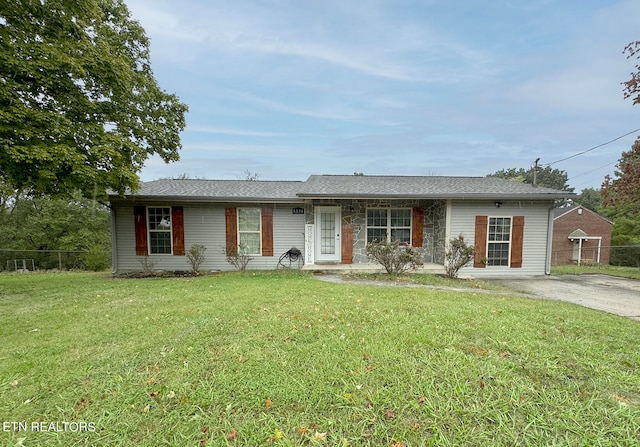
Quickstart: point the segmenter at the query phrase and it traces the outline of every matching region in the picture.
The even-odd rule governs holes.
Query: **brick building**
[[[554,214],[552,249],[552,265],[573,264],[608,264],[610,257],[611,233],[613,223],[602,216],[582,206],[555,209]]]

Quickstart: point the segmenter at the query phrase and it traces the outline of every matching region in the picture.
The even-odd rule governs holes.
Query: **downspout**
[[[551,272],[552,249],[553,233],[553,225],[554,215],[553,211],[556,207],[555,203],[548,211],[548,219],[547,242],[546,254],[545,267],[545,274],[550,276]]]
[[[112,274],[116,274],[118,271],[117,243],[116,228],[116,214],[115,207],[110,207],[111,222],[111,233],[112,255]]]

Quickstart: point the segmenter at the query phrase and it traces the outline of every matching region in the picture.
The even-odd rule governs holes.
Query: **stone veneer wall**
[[[342,223],[353,224],[354,228],[354,238],[353,263],[366,263],[370,262],[366,255],[366,209],[371,208],[409,208],[420,207],[425,209],[423,227],[423,247],[420,248],[423,262],[430,263],[444,264],[446,228],[446,200],[388,200],[384,199],[372,200],[349,199],[340,201],[322,200],[314,201],[313,206],[308,205],[305,210],[306,224],[314,224],[314,206],[341,206]]]

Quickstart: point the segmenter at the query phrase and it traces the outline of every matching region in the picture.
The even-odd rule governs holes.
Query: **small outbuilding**
[[[611,234],[613,223],[597,213],[582,206],[572,206],[570,207],[558,208],[554,210],[553,238],[552,247],[552,261],[553,265],[575,264],[579,265],[587,263],[592,264],[608,264],[610,257]]]

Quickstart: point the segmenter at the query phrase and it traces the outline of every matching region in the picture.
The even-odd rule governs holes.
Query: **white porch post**
[[[581,238],[579,238],[578,241],[579,241],[579,245],[578,256],[577,265],[580,266],[581,264],[581,259],[582,243],[583,239]]]
[[[314,224],[305,224],[305,264],[311,265],[315,263],[315,254],[314,250],[315,238],[315,228]]]

